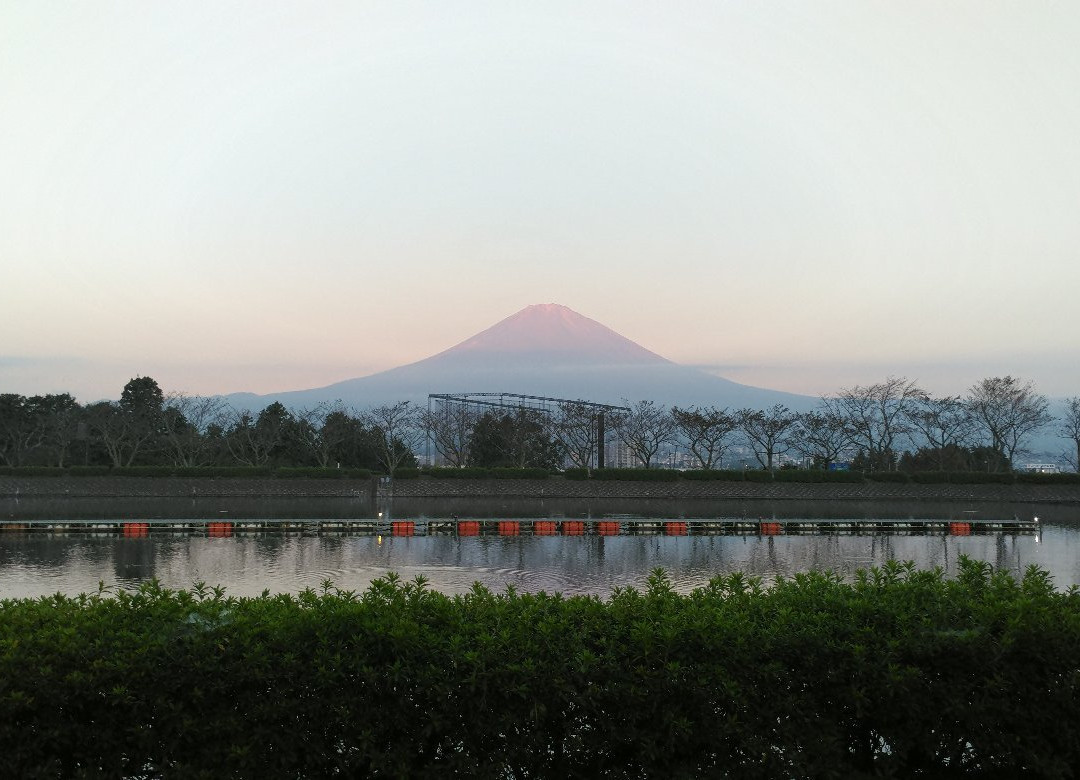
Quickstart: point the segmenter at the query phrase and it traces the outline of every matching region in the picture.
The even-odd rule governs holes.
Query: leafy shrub
[[[168,466],[130,466],[126,467],[113,467],[109,473],[113,476],[140,477],[169,477],[174,476],[177,470],[176,467]]]
[[[1012,484],[1016,481],[1014,474],[1005,472],[951,472],[949,476],[949,482],[959,484]]]
[[[274,477],[285,479],[343,479],[352,476],[349,469],[306,467],[279,467],[273,471]],[[370,472],[365,473],[370,477]]]
[[[884,483],[908,483],[910,480],[908,474],[901,472],[877,471],[872,471],[865,474],[865,479],[871,482]]]
[[[634,481],[667,482],[678,481],[680,472],[668,469],[605,468],[593,472],[592,476],[593,480],[610,481]]]
[[[839,470],[829,471],[827,470],[822,473],[822,481],[826,483],[855,483],[860,484],[865,481],[863,476],[859,471],[843,470]]]
[[[176,469],[176,475],[184,477],[241,478],[249,478],[268,477],[272,475],[273,469],[268,466],[205,466],[203,467],[185,467]]]
[[[819,470],[793,469],[782,469],[774,473],[774,481],[779,482],[818,483],[823,481],[823,476],[826,472]]]
[[[563,475],[566,479],[580,481],[589,479],[589,471],[583,468],[569,468],[564,470]]]
[[[743,471],[737,470],[701,469],[697,470],[688,470],[680,472],[681,479],[693,481],[743,481]]]
[[[104,476],[110,474],[111,469],[107,466],[72,466],[67,469],[68,475],[77,477]]]
[[[920,484],[946,484],[952,481],[950,472],[940,471],[927,471],[925,472],[912,472],[908,475],[911,481]]]
[[[1015,473],[1015,479],[1016,483],[1030,484],[1065,485],[1080,484],[1080,474],[1076,473],[1064,473],[1052,474],[1021,472]]]
[[[200,468],[201,472],[204,469],[202,476],[206,476],[226,478],[244,478],[267,477],[272,475],[273,471],[272,467],[264,466],[255,467],[253,466],[214,466]]]
[[[394,479],[415,479],[419,478],[421,471],[417,468],[398,468],[393,475]]]
[[[749,482],[764,483],[773,481],[773,474],[767,470],[761,469],[744,470],[744,480]]]
[[[546,479],[549,475],[548,470],[543,468],[491,468],[488,473],[492,478],[501,479]]]
[[[131,593],[0,601],[0,776],[401,777],[901,777],[918,776],[1071,777],[1080,760],[1080,683],[1073,649],[1080,643],[1080,592],[1056,592],[1047,574],[1031,568],[1021,581],[964,558],[956,579],[894,562],[858,574],[851,584],[827,573],[800,574],[768,586],[738,573],[682,597],[659,571],[651,574],[646,592],[621,588],[608,599],[491,592],[478,585],[465,596],[447,597],[389,575],[361,594],[333,590],[237,599],[203,587],[174,593],[151,583]]]
[[[485,479],[491,477],[490,470],[486,468],[474,467],[456,468],[450,467],[430,467],[422,470],[423,474],[436,478],[447,479]]]

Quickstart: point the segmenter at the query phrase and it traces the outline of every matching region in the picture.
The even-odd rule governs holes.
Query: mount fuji
[[[429,393],[504,392],[618,404],[622,401],[652,400],[664,404],[765,408],[780,402],[797,411],[811,408],[819,399],[744,385],[674,363],[624,337],[609,328],[560,304],[531,305],[445,351],[420,361],[364,377],[347,380],[319,388],[262,395],[239,393],[226,397],[236,407],[257,410],[276,400],[291,408],[309,407],[322,402],[339,401],[348,406],[363,408],[406,400],[425,405]]]

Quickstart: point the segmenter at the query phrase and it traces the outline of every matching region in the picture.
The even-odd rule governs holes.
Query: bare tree
[[[565,458],[577,468],[591,469],[598,446],[598,411],[584,402],[564,402],[559,405],[558,413],[553,420],[553,434]]]
[[[1021,451],[1027,439],[1035,432],[1052,422],[1053,418],[1048,411],[1048,402],[1045,396],[1037,393],[1032,382],[1023,382],[1017,378],[1007,376],[984,379],[970,389],[967,403],[973,414],[976,427],[984,436],[985,443],[1001,455],[1002,459],[1011,466],[1014,456]]]
[[[760,465],[771,472],[775,471],[775,458],[787,452],[790,448],[789,435],[797,421],[797,416],[782,404],[777,404],[767,410],[742,409],[738,413],[740,428],[751,447]]]
[[[254,416],[247,410],[240,411],[230,408],[227,412],[229,420],[229,427],[225,436],[226,447],[234,460],[238,463],[248,466],[262,466],[269,460],[269,448],[262,446],[261,438],[257,435]]]
[[[888,470],[893,468],[897,439],[909,432],[908,413],[916,401],[926,395],[914,381],[889,376],[885,381],[867,386],[858,386],[842,390],[833,401],[835,408],[845,415],[855,430],[856,440],[865,450],[871,469]]]
[[[650,400],[643,400],[631,406],[627,400],[623,403],[631,410],[613,416],[612,424],[620,439],[640,465],[648,470],[652,465],[652,461],[660,449],[674,440],[675,427],[670,412]]]
[[[970,409],[959,396],[937,397],[923,396],[914,400],[906,412],[912,433],[917,432],[923,437],[932,453],[937,470],[945,470],[947,453],[950,449],[966,445],[974,430],[974,421]]]
[[[131,435],[130,421],[115,402],[103,401],[86,406],[85,416],[88,427],[108,454],[112,465],[116,467],[128,465],[134,456],[133,448],[129,446]]]
[[[1071,441],[1074,446],[1073,452],[1064,454],[1065,459],[1074,471],[1080,471],[1080,397],[1073,397],[1066,400],[1065,412],[1060,431],[1061,436]]]
[[[828,403],[824,403],[820,409],[797,415],[797,420],[789,439],[791,446],[803,456],[825,468],[837,461],[852,448],[855,438],[855,431],[848,418]]]
[[[420,416],[421,425],[438,453],[446,463],[454,467],[463,467],[467,464],[470,439],[479,417],[478,413],[467,405],[443,402],[438,404],[436,408],[423,411]]]
[[[243,465],[256,467],[268,465],[283,448],[286,443],[291,428],[295,427],[295,417],[279,402],[275,402],[264,408],[256,417],[247,411],[230,410],[231,424],[225,436],[226,445],[230,453],[237,462]]]
[[[213,460],[215,440],[206,434],[212,426],[224,427],[228,418],[228,406],[224,399],[218,396],[204,397],[186,395],[180,391],[165,395],[162,420],[165,446],[175,467],[192,467],[205,465]]]
[[[739,426],[737,417],[729,412],[727,408],[721,409],[714,407],[692,407],[684,409],[676,406],[671,409],[671,416],[677,434],[702,469],[712,469],[721,465],[724,452],[729,442],[729,437]]]
[[[379,462],[388,474],[393,474],[409,456],[414,454],[423,439],[425,429],[418,410],[410,401],[403,401],[398,403],[379,406],[368,410],[362,417],[366,424],[376,432],[377,436]]]
[[[328,468],[331,464],[334,447],[337,443],[332,435],[328,436],[326,421],[330,414],[344,411],[340,400],[333,402],[322,402],[310,407],[302,407],[293,412],[296,423],[293,430],[298,448],[302,450],[307,459],[322,468]]]

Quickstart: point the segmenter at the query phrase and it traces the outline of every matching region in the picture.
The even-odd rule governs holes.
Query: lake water
[[[954,572],[963,553],[1020,575],[1032,563],[1050,572],[1059,588],[1080,584],[1080,511],[1077,507],[933,502],[675,502],[401,501],[376,507],[351,499],[275,501],[215,500],[209,503],[159,499],[31,500],[0,502],[0,517],[7,520],[289,517],[353,518],[372,517],[379,511],[396,518],[601,517],[612,514],[672,518],[922,518],[959,519],[972,516],[993,519],[1041,517],[1039,534],[939,535],[705,536],[459,537],[455,535],[415,536],[260,534],[215,538],[192,534],[153,534],[144,538],[82,533],[0,532],[0,598],[97,591],[99,581],[110,587],[131,587],[154,577],[170,588],[186,588],[197,582],[224,586],[232,595],[257,595],[263,591],[294,592],[331,580],[336,587],[359,590],[391,570],[408,579],[422,573],[437,590],[452,594],[466,592],[476,581],[498,591],[511,584],[519,590],[608,595],[613,587],[642,586],[651,569],[665,568],[678,590],[686,592],[716,576],[738,571],[770,578],[813,569],[832,569],[849,577],[855,570],[897,559]]]

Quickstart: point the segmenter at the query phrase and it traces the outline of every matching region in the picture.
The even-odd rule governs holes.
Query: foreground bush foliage
[[[662,572],[653,572],[646,591],[616,590],[609,599],[492,593],[478,586],[464,597],[448,597],[389,575],[360,594],[335,590],[237,599],[216,590],[168,591],[153,583],[131,592],[0,602],[0,775],[7,777],[276,777],[371,776],[404,777],[893,777],[926,776],[1072,777],[1080,759],[1080,593],[1055,591],[1046,573],[1032,569],[1020,580],[965,559],[955,580],[902,563],[859,573],[852,584],[826,573],[800,574],[765,588],[759,580],[733,574],[685,596],[674,593]]]

